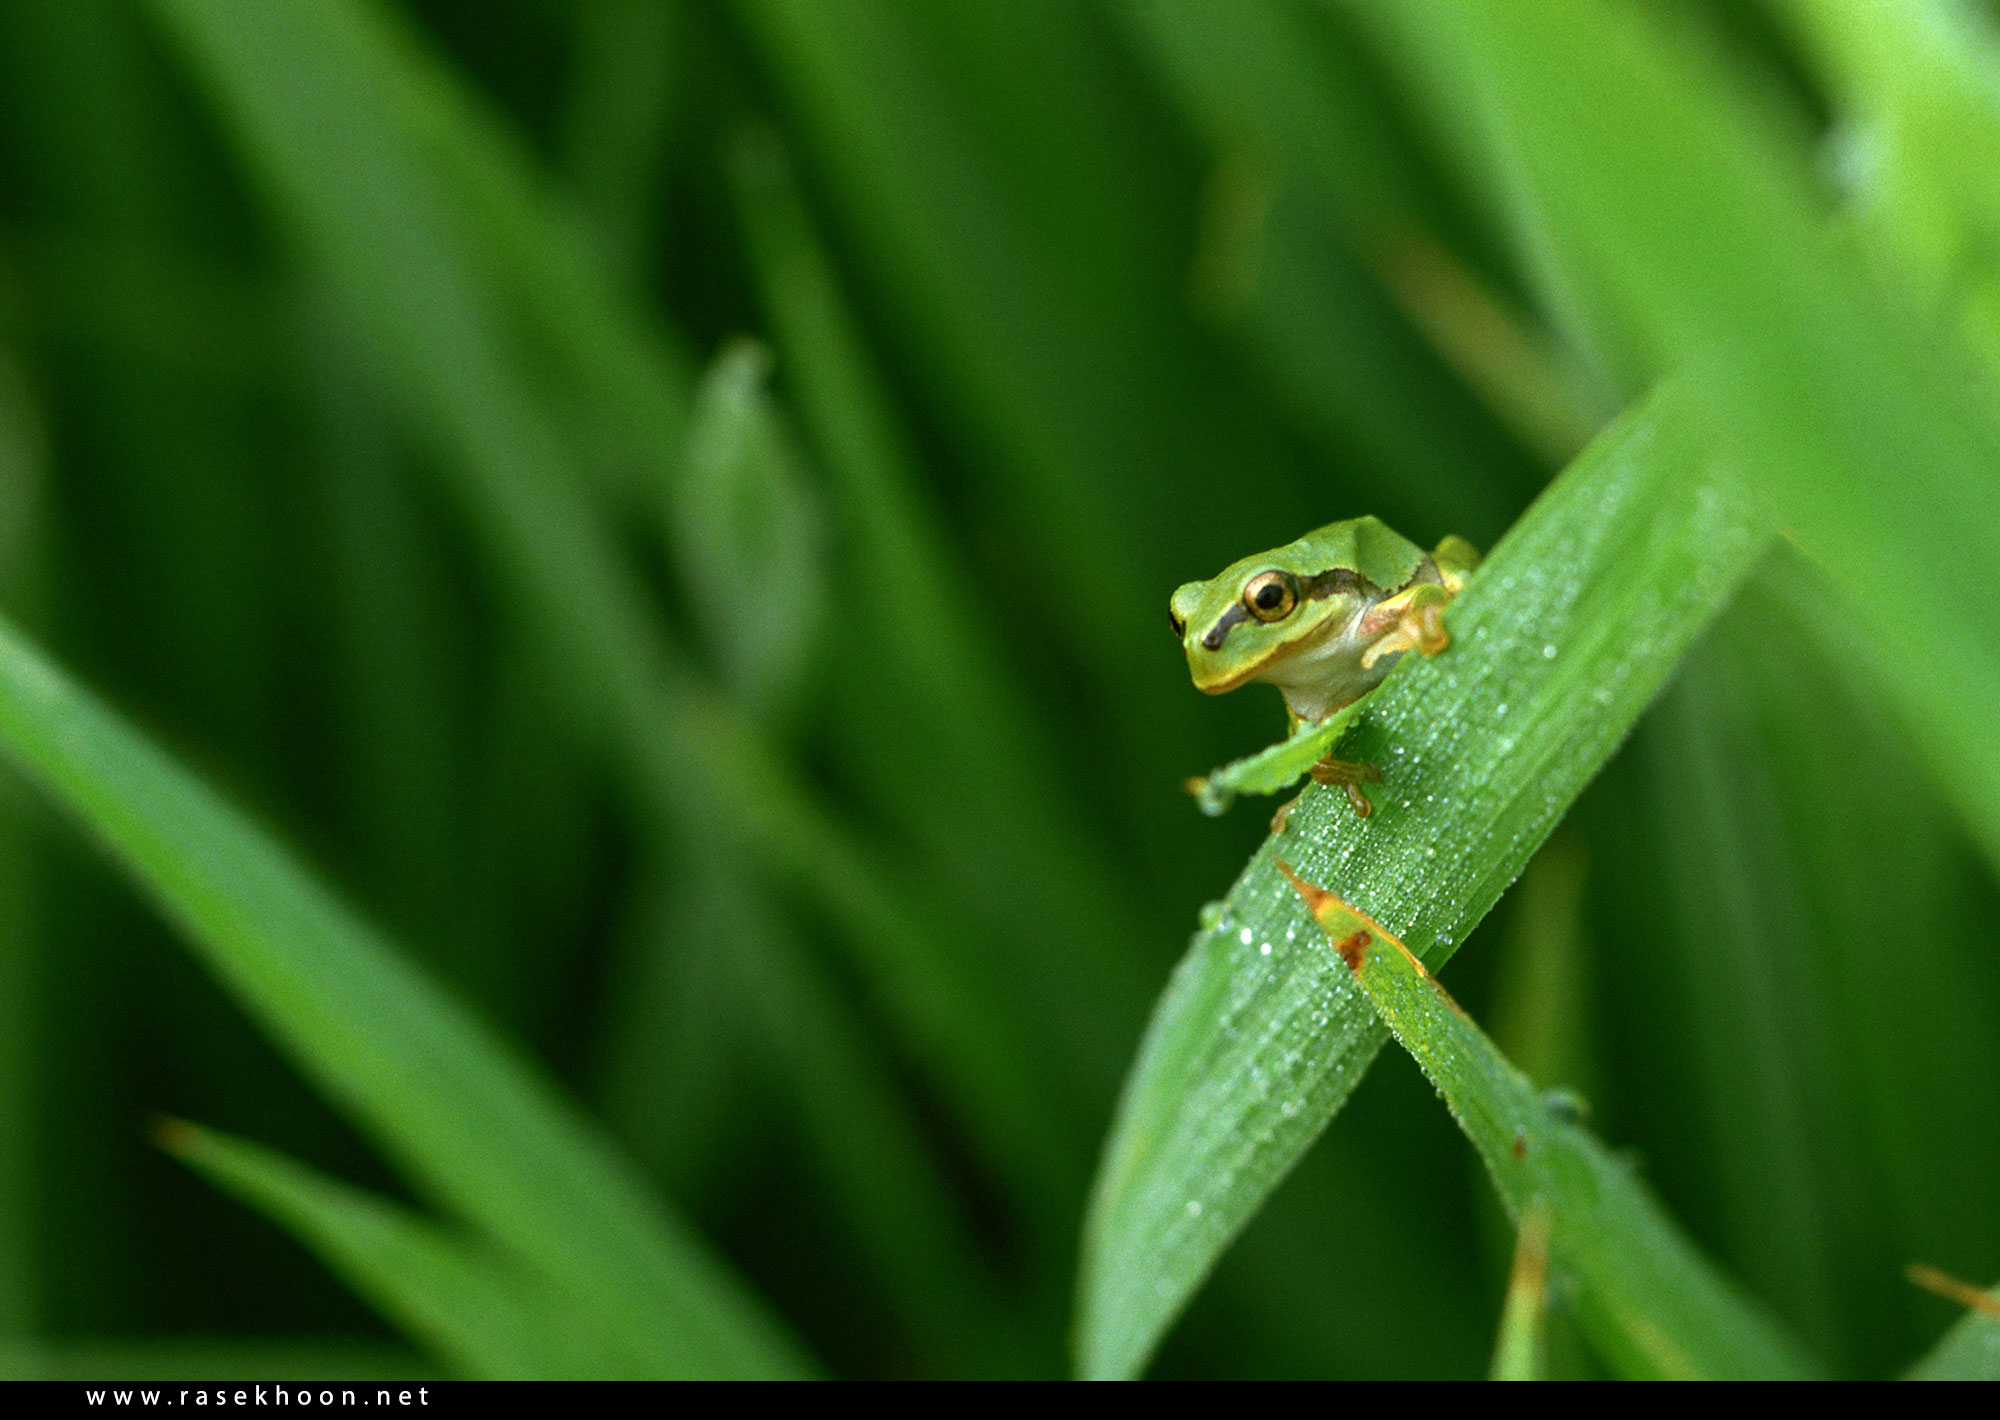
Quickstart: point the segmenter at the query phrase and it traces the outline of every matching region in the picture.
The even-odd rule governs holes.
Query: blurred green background
[[[1275,695],[1197,696],[1162,614],[1172,586],[1333,519],[1373,512],[1425,546],[1452,532],[1489,547],[1598,424],[1644,386],[1650,357],[1603,335],[1537,234],[1473,171],[1408,30],[1316,0],[396,0],[0,2],[0,606],[55,657],[274,831],[489,1023],[527,1045],[829,1370],[854,1377],[1063,1373],[1085,1194],[1140,1030],[1197,918],[1266,833],[1258,807],[1204,820],[1178,782],[1275,736]],[[1539,1083],[1575,1087],[1699,1242],[1843,1375],[1895,1373],[1956,1315],[1901,1277],[1915,1260],[1985,1283],[2000,1275],[2000,986],[1994,869],[1863,659],[1814,634],[1831,591],[1788,552],[1759,574],[1447,975],[1448,986]],[[402,1198],[398,1177],[280,1057],[81,835],[11,774],[0,786],[0,1362],[16,1373],[443,1373],[290,1237],[147,1142],[167,1114],[265,1142],[334,1176]],[[1393,1049],[1228,1256],[1154,1363],[1156,1376],[1460,1376],[1484,1373],[1512,1243],[1475,1158],[1406,1057]],[[1656,6],[1721,104],[1833,212],[1903,202],[1863,120],[1894,109],[1837,61],[1811,5]],[[1965,304],[1975,348],[1995,251],[1978,228],[1937,275],[1884,281],[1914,323]],[[1878,580],[1918,626],[1982,587],[1891,560]],[[1729,992],[1707,989],[1719,954],[1741,967]],[[1965,561],[2000,567],[1971,527]]]

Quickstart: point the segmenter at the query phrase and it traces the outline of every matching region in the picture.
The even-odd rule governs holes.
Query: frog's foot
[[[1314,764],[1309,771],[1315,782],[1331,787],[1336,786],[1342,789],[1358,817],[1367,818],[1372,812],[1372,806],[1357,786],[1362,782],[1381,782],[1381,770],[1372,763],[1344,761],[1328,756]],[[1278,820],[1274,819],[1274,831],[1282,831],[1275,828]],[[1288,806],[1281,812],[1290,812]]]
[[[1273,836],[1282,835],[1286,830],[1290,814],[1303,796],[1299,795],[1284,802],[1273,814],[1270,825],[1270,831]]]
[[[1361,624],[1364,635],[1378,627],[1385,628],[1384,633],[1370,645],[1361,657],[1362,669],[1372,668],[1382,658],[1416,648],[1427,656],[1437,654],[1449,645],[1450,639],[1442,624],[1441,612],[1452,598],[1452,591],[1436,583],[1421,583],[1383,601],[1369,611]]]

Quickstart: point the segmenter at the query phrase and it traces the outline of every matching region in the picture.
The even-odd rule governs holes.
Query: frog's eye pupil
[[[1271,582],[1259,589],[1256,595],[1256,602],[1259,608],[1265,610],[1274,610],[1283,602],[1285,591],[1281,584]]]

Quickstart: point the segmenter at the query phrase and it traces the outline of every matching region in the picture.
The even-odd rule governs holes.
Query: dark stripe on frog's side
[[[1351,569],[1339,568],[1322,573],[1299,584],[1301,602],[1310,601],[1358,591],[1377,593],[1376,600],[1393,593],[1384,593]],[[1239,600],[1231,606],[1202,637],[1202,647],[1213,652],[1222,648],[1230,629],[1252,617],[1248,608]],[[1409,581],[1392,590],[1398,592],[1418,582],[1442,580],[1433,560],[1428,554],[1422,557]]]
[[[1302,600],[1317,600],[1362,589],[1372,589],[1373,584],[1351,569],[1342,568],[1328,571],[1308,580],[1301,584]]]

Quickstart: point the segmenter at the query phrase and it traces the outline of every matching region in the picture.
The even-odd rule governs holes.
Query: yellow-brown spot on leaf
[[[202,1142],[202,1133],[196,1126],[173,1116],[155,1116],[149,1123],[148,1134],[154,1144],[167,1152],[180,1156],[186,1156],[195,1152]]]
[[[1989,1293],[1933,1267],[1918,1263],[1911,1263],[1905,1267],[1905,1277],[1913,1284],[1936,1293],[1969,1309],[1989,1316],[2000,1317],[2000,1300]]]
[[[1310,911],[1317,919],[1324,908],[1336,904],[1344,905],[1336,895],[1301,879],[1288,862],[1281,858],[1275,858],[1273,863],[1304,901]]]
[[[1509,1291],[1524,1302],[1533,1304],[1538,1308],[1546,1299],[1549,1255],[1553,1218],[1547,1202],[1536,1196],[1524,1207],[1519,1220],[1516,1251],[1509,1281]]]
[[[1353,907],[1336,894],[1302,880],[1286,861],[1278,857],[1273,862],[1303,899],[1317,922],[1326,933],[1350,969],[1359,970],[1369,938],[1379,938],[1392,944],[1414,963],[1414,959],[1405,947],[1364,913]]]

